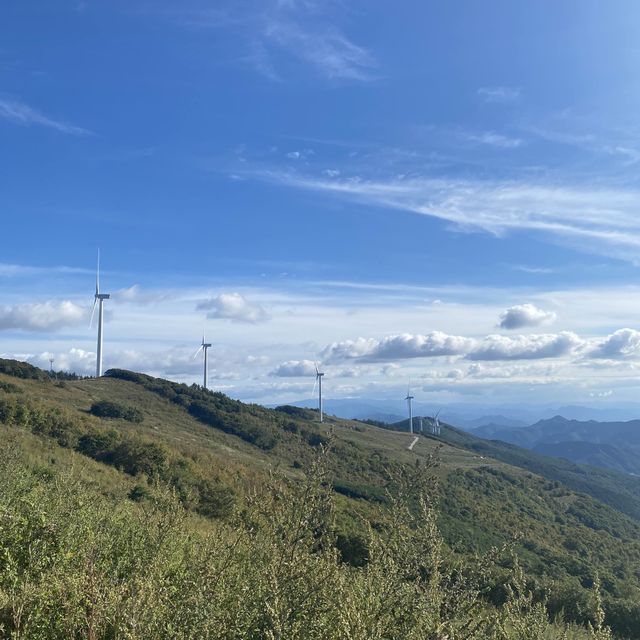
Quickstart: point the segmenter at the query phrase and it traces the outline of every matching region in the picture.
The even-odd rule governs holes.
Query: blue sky
[[[212,384],[234,396],[268,403],[308,396],[310,361],[319,357],[327,368],[327,392],[337,397],[397,396],[410,380],[426,401],[549,402],[618,402],[634,399],[640,355],[638,266],[640,262],[640,166],[638,6],[636,2],[389,2],[290,0],[192,2],[23,0],[0,7],[0,187],[3,243],[0,258],[0,353],[42,364],[54,356],[59,366],[89,373],[95,349],[86,319],[91,307],[96,248],[102,248],[105,287],[115,294],[107,314],[105,366],[127,366],[184,381],[198,380],[199,364],[190,358],[205,324],[212,342]]]

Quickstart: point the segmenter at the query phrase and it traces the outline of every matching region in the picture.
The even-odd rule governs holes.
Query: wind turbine
[[[205,334],[203,330],[202,343],[194,355],[194,360],[202,350],[204,353],[204,363],[203,386],[207,390],[208,380],[208,350],[213,344],[205,342]]]
[[[96,370],[96,377],[102,377],[102,355],[103,343],[104,301],[110,298],[110,294],[100,293],[99,279],[100,271],[100,251],[98,250],[96,281],[96,289],[94,297],[94,303],[89,327],[92,328],[96,305],[98,305],[98,330],[97,347]]]
[[[432,419],[431,417],[432,433],[434,435],[440,435],[440,426],[439,417],[438,417],[441,411],[442,410],[438,410],[438,411]]]
[[[413,424],[412,405],[412,401],[415,397],[410,394],[410,384],[408,387],[407,395],[405,399],[408,404],[409,420],[409,425],[410,433],[413,434]]]
[[[316,375],[312,395],[315,393],[316,384],[318,387],[319,397],[318,401],[319,413],[319,420],[322,424],[323,420],[323,412],[322,389],[322,378],[325,374],[319,370],[317,361],[314,363],[315,367]]]

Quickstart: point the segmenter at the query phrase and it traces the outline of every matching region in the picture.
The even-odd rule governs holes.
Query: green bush
[[[166,640],[246,640],[444,640],[607,640],[611,636],[603,625],[596,584],[591,604],[593,627],[586,629],[550,623],[543,605],[533,597],[516,562],[506,579],[507,600],[502,607],[489,606],[481,595],[484,575],[496,563],[495,553],[466,566],[448,554],[436,529],[432,501],[419,477],[397,477],[391,508],[381,516],[378,528],[363,527],[362,540],[368,551],[368,562],[359,567],[342,563],[333,532],[333,507],[324,465],[316,463],[306,481],[292,485],[276,477],[248,500],[229,520],[205,528],[183,509],[173,492],[156,485],[140,505],[130,499],[116,504],[91,491],[72,476],[61,475],[45,480],[5,451],[0,456],[0,624],[0,637],[35,640]]]
[[[89,412],[97,417],[108,418],[123,419],[135,423],[141,423],[144,417],[141,411],[137,408],[106,400],[102,400],[93,403]]]

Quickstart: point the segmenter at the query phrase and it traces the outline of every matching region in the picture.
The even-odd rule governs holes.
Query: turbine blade
[[[100,249],[98,249],[97,256],[97,261],[96,282],[96,295],[100,294],[99,293],[99,283],[100,263]]]
[[[194,360],[203,349],[203,346],[201,345],[195,353],[193,357]]]
[[[95,297],[91,315],[90,319],[89,328],[90,329],[92,328],[93,324],[94,317],[95,313],[96,306],[98,301],[97,297]]]
[[[319,374],[319,370],[317,361],[314,361],[315,371],[316,371],[316,375]]]
[[[314,383],[312,391],[312,397],[314,396],[316,388],[318,381],[319,376],[317,374],[314,380]]]

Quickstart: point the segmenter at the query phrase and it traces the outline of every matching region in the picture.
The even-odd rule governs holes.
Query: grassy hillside
[[[333,490],[332,545],[341,560],[355,567],[370,565],[375,550],[367,522],[382,532],[393,508],[396,479],[411,470],[414,485],[429,477],[432,499],[439,484],[436,518],[450,559],[465,560],[496,547],[512,544],[528,576],[528,585],[539,599],[550,589],[547,607],[554,614],[563,609],[569,618],[585,623],[593,609],[590,589],[597,573],[602,581],[608,620],[627,637],[639,637],[637,598],[640,578],[634,568],[640,558],[640,529],[631,499],[627,509],[616,509],[614,494],[607,503],[569,485],[582,472],[586,486],[591,472],[574,465],[563,471],[566,480],[550,477],[561,472],[540,464],[544,457],[532,458],[531,470],[517,457],[531,454],[518,448],[483,450],[476,438],[445,428],[442,438],[424,437],[409,451],[410,436],[357,422],[329,418],[325,424],[317,424],[314,411],[287,407],[272,410],[231,400],[223,395],[123,371],[113,371],[101,379],[55,381],[41,371],[0,361],[0,426],[3,442],[14,441],[31,474],[55,478],[71,469],[87,490],[129,510],[151,504],[159,486],[169,486],[196,530],[207,530],[211,525],[228,527],[251,496],[270,483],[273,473],[295,486],[302,486],[320,451],[331,444],[322,464]],[[483,603],[501,604],[507,596],[511,559],[497,560],[485,577]],[[625,502],[624,488],[617,500]],[[431,467],[435,455],[439,466]]]

